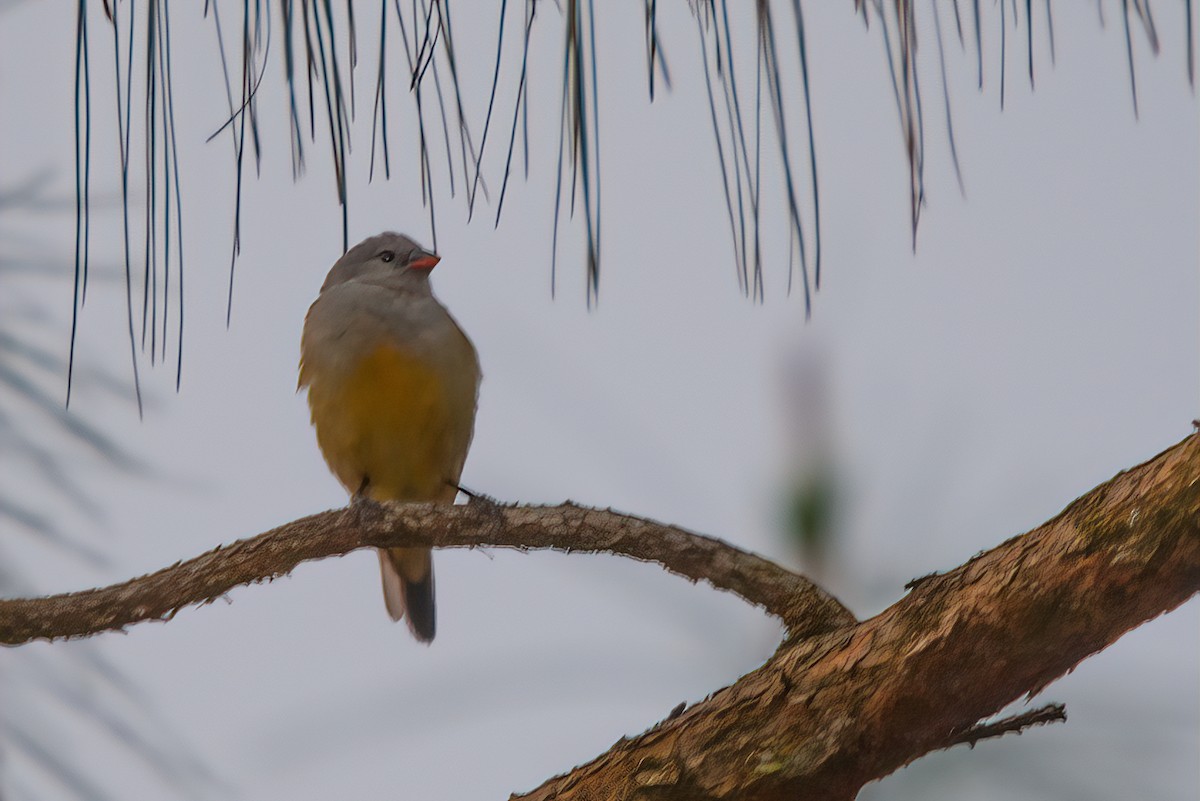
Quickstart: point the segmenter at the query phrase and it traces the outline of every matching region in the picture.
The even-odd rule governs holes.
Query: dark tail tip
[[[406,617],[408,625],[414,637],[421,642],[428,643],[434,639],[436,632],[436,613],[433,574],[431,570],[422,581],[404,581],[404,590]]]

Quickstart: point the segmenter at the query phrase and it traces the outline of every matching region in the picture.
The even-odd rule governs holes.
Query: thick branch
[[[801,636],[852,624],[855,618],[842,605],[803,577],[718,540],[637,517],[570,504],[552,507],[500,506],[483,500],[463,506],[424,504],[366,504],[316,514],[125,583],[104,588],[43,598],[0,601],[0,643],[12,645],[34,640],[84,636],[148,620],[168,619],[183,606],[211,601],[239,585],[273,579],[288,573],[302,562],[347,553],[363,547],[402,547],[424,545],[439,547],[500,547],[617,554],[660,564],[671,572],[732,592],[780,617],[793,635]]]
[[[523,798],[532,801],[582,801],[653,798],[657,801],[852,799],[861,787],[930,751],[950,745],[956,736],[1023,695],[1033,694],[1134,627],[1183,603],[1200,589],[1200,436],[1194,436],[1088,493],[1042,527],[1007,542],[947,574],[926,578],[913,592],[870,621],[803,640],[786,642],[765,666],[645,734],[619,742],[597,760],[549,781]]]

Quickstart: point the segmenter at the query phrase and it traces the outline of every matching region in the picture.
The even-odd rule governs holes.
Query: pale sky
[[[531,181],[511,184],[500,228],[441,194],[436,292],[477,344],[485,376],[464,484],[506,501],[594,503],[689,527],[795,565],[779,525],[790,465],[804,446],[827,441],[843,482],[844,522],[825,584],[863,618],[895,602],[908,578],[948,568],[1051,517],[1081,493],[1184,437],[1199,410],[1197,104],[1186,77],[1179,10],[1161,11],[1158,59],[1136,38],[1140,119],[1131,112],[1123,30],[1114,16],[1101,29],[1093,8],[1056,8],[1057,67],[1039,47],[1037,92],[1028,90],[1021,30],[1000,113],[996,31],[988,32],[986,88],[976,91],[973,52],[946,52],[966,197],[959,196],[944,139],[937,81],[927,84],[928,198],[914,255],[909,234],[907,169],[879,37],[843,3],[807,7],[826,268],[811,322],[785,290],[786,248],[776,217],[767,221],[766,303],[755,305],[738,295],[693,22],[685,4],[660,4],[661,29],[676,88],[646,99],[641,6],[628,2],[600,24],[605,266],[598,309],[585,308],[578,224],[560,234],[558,299],[548,292],[560,25],[554,5],[542,3],[534,33]],[[28,646],[0,653],[0,720],[24,720],[113,798],[170,798],[181,793],[44,688],[51,674],[156,733],[170,754],[191,753],[220,783],[187,782],[201,799],[486,799],[529,789],[757,667],[778,643],[779,627],[735,598],[620,558],[457,551],[437,553],[439,637],[426,649],[385,616],[373,553],[308,564],[274,584],[236,589],[222,602],[81,643]],[[261,178],[247,180],[232,325],[224,326],[233,185],[229,139],[203,142],[226,116],[212,28],[196,7],[172,6],[188,276],[183,385],[176,395],[172,370],[142,366],[146,413],[92,384],[80,384],[70,412],[98,424],[148,466],[145,476],[116,472],[90,453],[67,451],[73,475],[105,510],[101,521],[72,510],[34,478],[0,460],[4,485],[55,514],[66,531],[109,556],[100,568],[1,527],[5,570],[42,593],[119,581],[347,500],[320,458],[295,381],[300,324],[342,242],[324,143],[310,149],[309,174],[292,184],[282,97],[264,88],[260,110],[266,149]],[[927,759],[865,792],[864,798],[1191,798],[1195,793],[1200,609],[1195,602],[1132,633],[1035,699],[1066,702],[1071,722]],[[66,4],[19,3],[0,19],[0,174],[7,185],[49,170],[54,193],[71,197],[73,12]],[[428,241],[411,130],[397,123],[392,182],[367,184],[371,55],[364,55],[351,175],[351,241],[394,228]],[[129,379],[122,285],[97,279],[83,317],[79,363]],[[16,214],[3,222],[3,253],[71,260],[74,222],[69,213]],[[95,13],[96,188],[117,196],[110,41]],[[473,128],[483,127],[497,12],[455,20],[462,53],[479,54],[462,77]],[[13,298],[38,300],[50,322],[37,340],[65,354],[71,294],[68,279],[12,278]],[[63,797],[63,791],[8,739],[0,722],[0,795],[14,799]],[[129,701],[63,664],[96,652],[117,666],[140,700]],[[120,214],[96,211],[93,258],[116,276]],[[796,369],[816,370],[828,389],[816,412],[802,412],[789,388]],[[488,177],[498,187],[513,93],[500,95]]]

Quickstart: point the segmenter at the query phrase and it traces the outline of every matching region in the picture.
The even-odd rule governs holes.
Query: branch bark
[[[914,591],[873,619],[811,638],[786,641],[768,662],[730,686],[645,734],[619,742],[598,759],[550,781],[522,798],[528,801],[585,801],[652,798],[658,801],[853,799],[861,787],[929,752],[954,745],[977,722],[1024,695],[1032,695],[1139,624],[1180,605],[1200,589],[1200,436],[1194,436],[1089,492],[1041,527],[1008,541],[948,573],[926,578]]]
[[[663,565],[669,572],[734,593],[780,618],[794,635],[803,636],[855,623],[855,619],[846,608],[806,578],[719,540],[634,516],[567,503],[559,506],[501,506],[484,499],[462,506],[361,502],[348,508],[317,513],[139,578],[108,587],[35,599],[0,600],[0,644],[15,645],[39,639],[50,640],[86,636],[148,620],[169,620],[182,607],[210,602],[239,585],[268,581],[289,573],[301,562],[349,553],[364,547],[497,547],[616,554]]]
[[[636,738],[621,741],[599,757],[521,797],[533,801],[777,799],[851,799],[862,786],[929,752],[1058,718],[1053,709],[981,726],[979,722],[1023,695],[1031,695],[1141,623],[1176,607],[1200,590],[1200,436],[1195,435],[1087,493],[1046,524],[980,555],[952,572],[923,578],[911,593],[876,617],[858,624],[846,609],[806,579],[719,541],[639,518],[567,504],[559,507],[503,507],[481,502],[462,507],[394,504],[357,506],[315,515],[124,584],[68,595],[0,602],[0,643],[82,636],[144,620],[169,618],[181,606],[210,601],[237,585],[282,576],[303,561],[366,548],[399,546],[552,548],[568,551],[607,552],[660,563],[674,573],[729,590],[782,618],[789,635],[767,664]]]

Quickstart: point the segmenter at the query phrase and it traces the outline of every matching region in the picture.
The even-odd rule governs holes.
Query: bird
[[[329,469],[355,500],[453,503],[473,435],[481,373],[477,352],[470,339],[433,293],[429,275],[441,258],[403,234],[387,232],[368,238],[347,251],[330,270],[306,316],[302,332],[298,390],[305,388],[317,442]],[[393,620],[404,619],[419,642],[430,643],[437,632],[432,555],[429,548],[379,549],[385,607]]]

